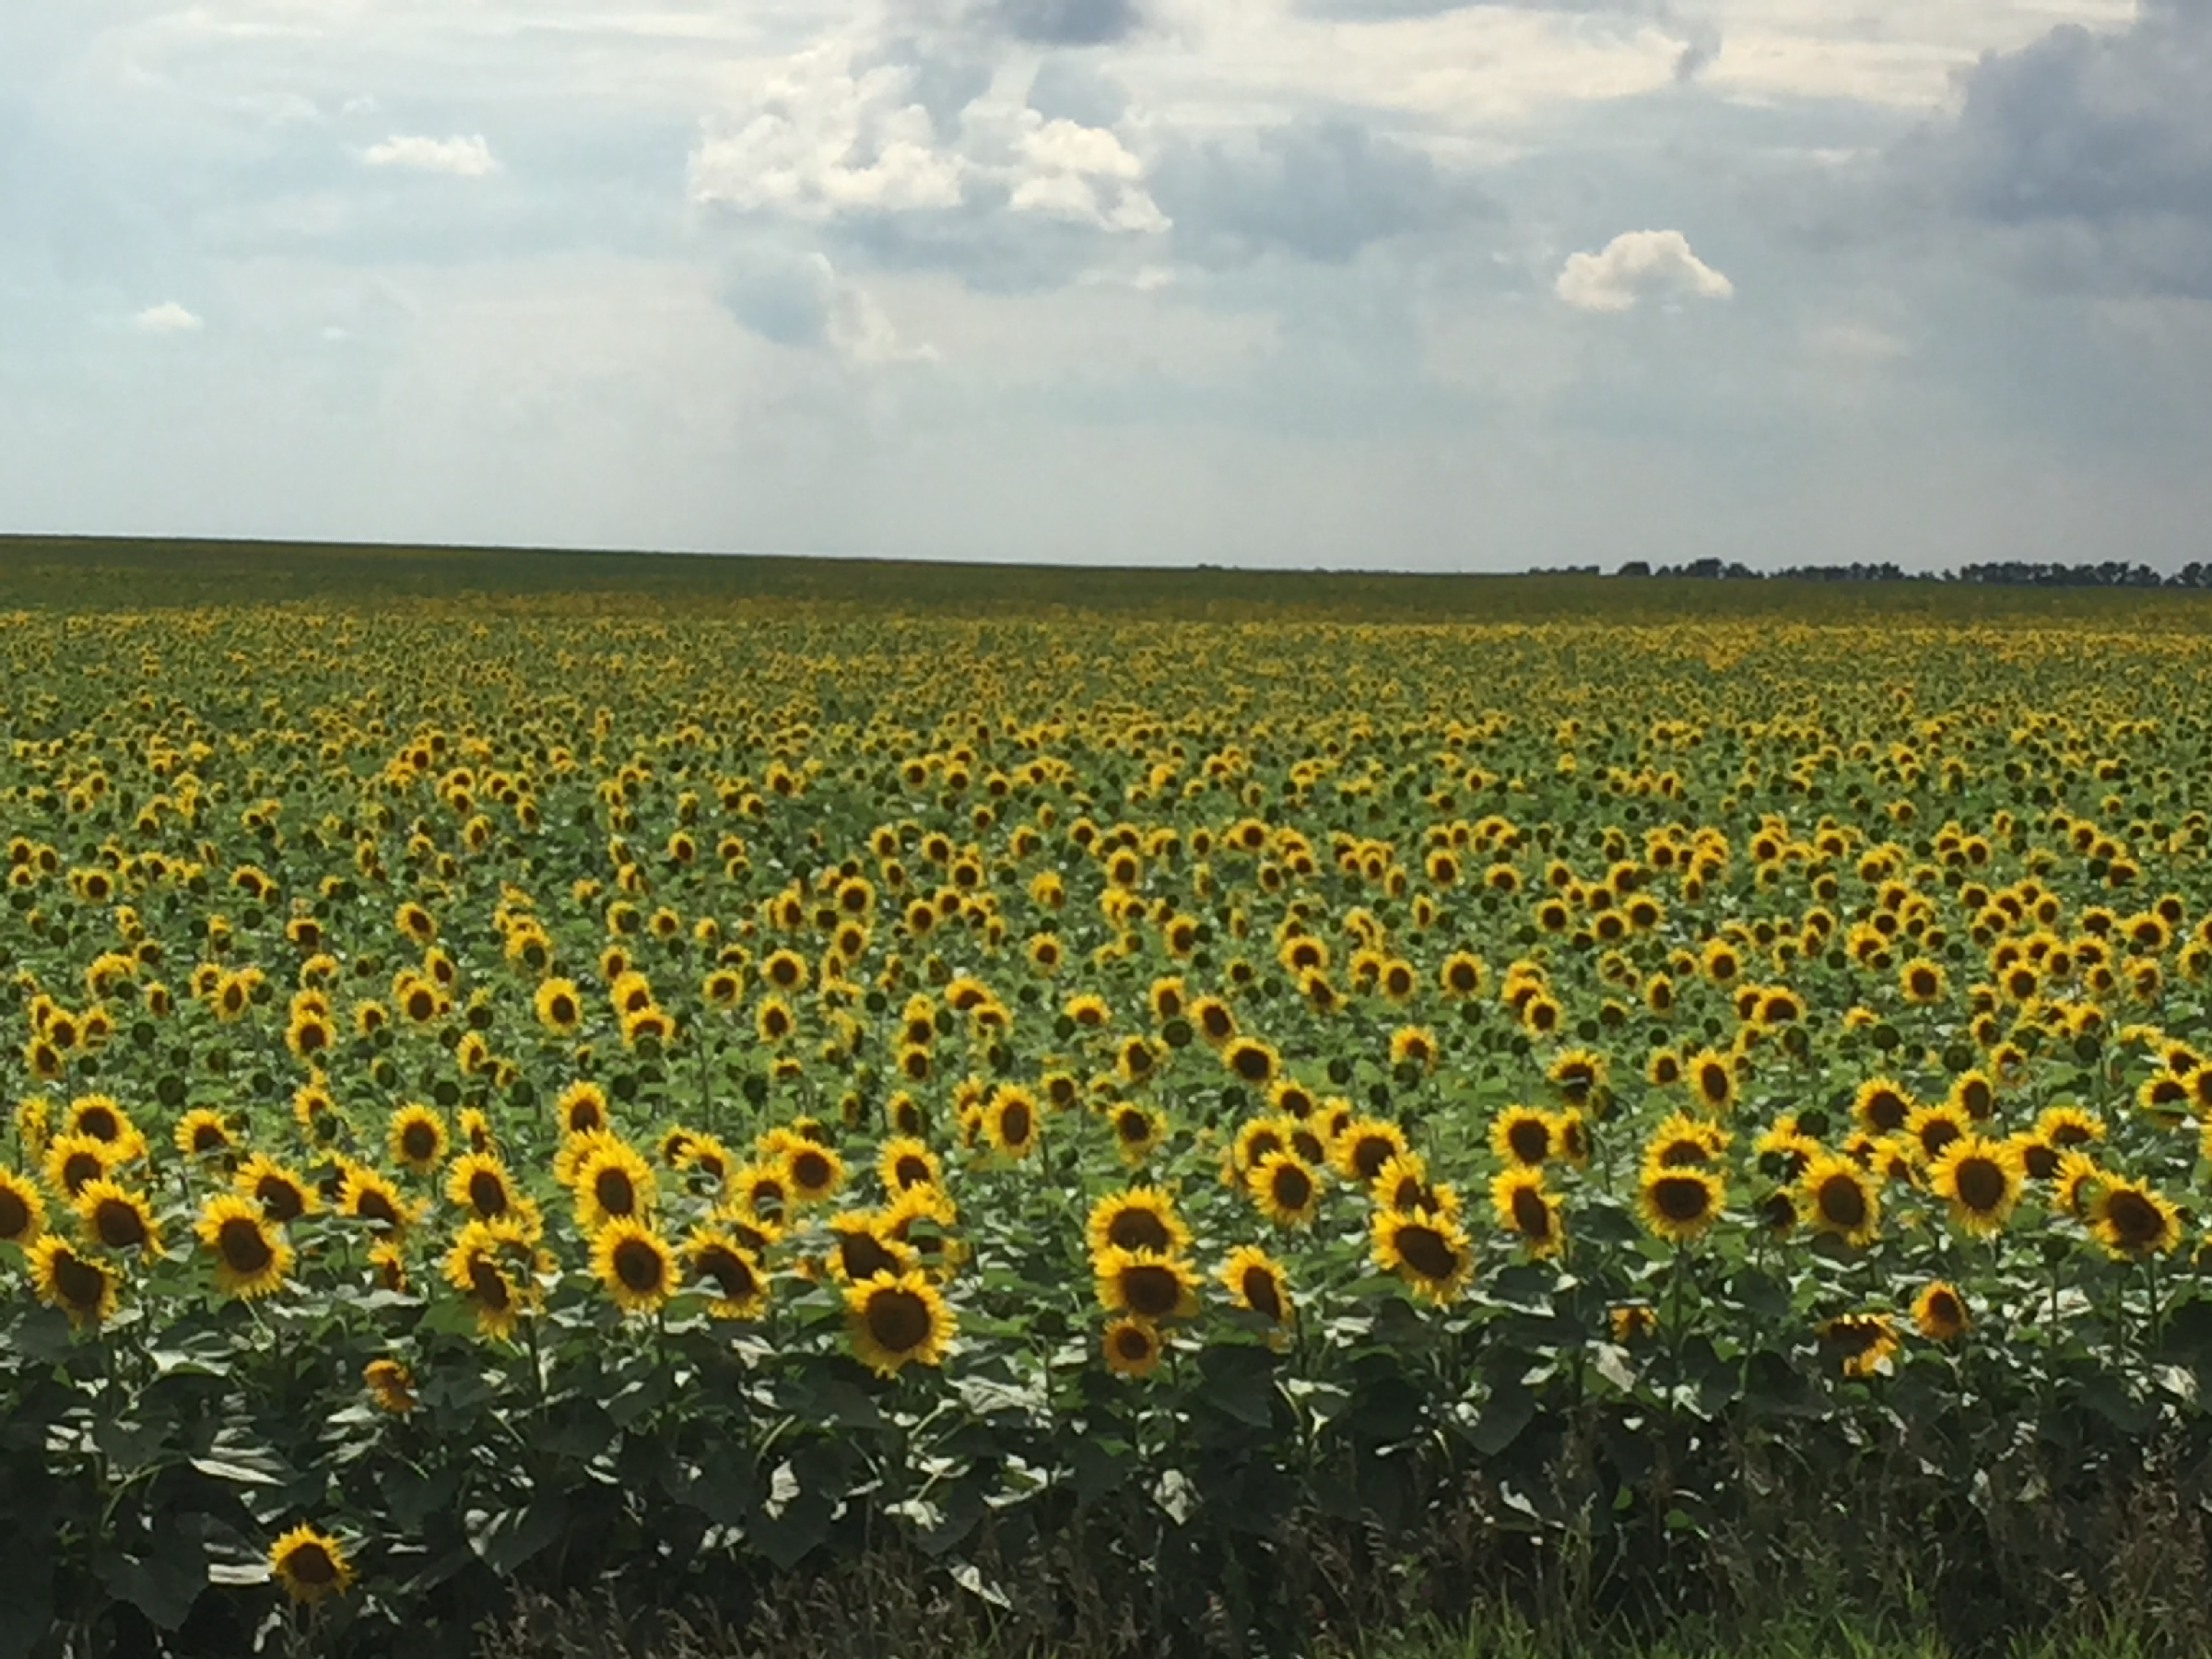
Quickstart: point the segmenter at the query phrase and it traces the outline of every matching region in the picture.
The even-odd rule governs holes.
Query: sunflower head
[[[216,1194],[204,1203],[194,1225],[196,1238],[214,1261],[217,1285],[224,1293],[245,1300],[266,1295],[280,1288],[293,1263],[293,1252],[279,1228],[268,1218],[262,1205],[232,1191]]]
[[[354,1580],[354,1571],[337,1540],[303,1524],[282,1535],[271,1547],[268,1559],[272,1574],[294,1602],[311,1605],[345,1593]]]
[[[1879,1199],[1877,1186],[1859,1165],[1847,1157],[1823,1151],[1810,1159],[1800,1175],[1796,1190],[1800,1219],[1816,1232],[1836,1236],[1854,1248],[1862,1248],[1873,1241],[1879,1225]]]
[[[1456,1219],[1448,1214],[1385,1209],[1377,1211],[1371,1221],[1371,1246],[1374,1261],[1382,1271],[1398,1275],[1416,1293],[1441,1305],[1455,1300],[1471,1274],[1474,1255]]]
[[[2117,1259],[2141,1259],[2171,1253],[2180,1242],[2182,1230],[2177,1207],[2162,1194],[2144,1182],[2112,1178],[2103,1182],[2088,1209],[2090,1230],[2110,1255]]]
[[[1721,1213],[1724,1197],[1724,1186],[1719,1173],[1704,1168],[1688,1167],[1665,1169],[1647,1167],[1640,1180],[1639,1208],[1645,1226],[1657,1237],[1678,1245],[1693,1243],[1709,1230]]]
[[[1548,1190],[1542,1169],[1515,1168],[1501,1171],[1492,1182],[1490,1194],[1493,1212],[1500,1228],[1514,1235],[1531,1256],[1541,1259],[1559,1254],[1566,1246],[1559,1198]]]
[[[611,1300],[626,1313],[653,1312],[664,1306],[679,1284],[675,1251],[650,1225],[633,1216],[613,1218],[605,1222],[592,1238],[592,1268]]]
[[[1279,1326],[1289,1324],[1293,1316],[1293,1304],[1287,1274],[1281,1264],[1257,1246],[1241,1246],[1232,1252],[1220,1271],[1221,1281],[1235,1304]]]
[[[1182,1257],[1155,1250],[1111,1246],[1092,1256],[1097,1299],[1108,1312],[1125,1312],[1152,1323],[1193,1316],[1197,1311],[1195,1274]]]
[[[2003,1230],[2018,1200],[2026,1171],[2023,1155],[2014,1143],[1969,1133],[1948,1142],[1929,1171],[1930,1189],[1948,1201],[1951,1218],[1964,1231],[1989,1235]]]
[[[1269,1153],[1246,1174],[1247,1190],[1254,1204],[1279,1228],[1304,1227],[1310,1225],[1318,1212],[1321,1186],[1318,1171],[1288,1148]]]
[[[1164,1255],[1176,1255],[1190,1247],[1191,1232],[1176,1211],[1171,1196],[1154,1187],[1139,1185],[1123,1192],[1107,1194],[1093,1204],[1088,1217],[1086,1231],[1088,1249],[1094,1259],[1111,1249],[1153,1252]]]
[[[1915,1297],[1912,1309],[1913,1323],[1923,1335],[1933,1341],[1950,1342],[1963,1335],[1971,1324],[1963,1296],[1956,1287],[1946,1281],[1935,1280],[1924,1287]]]
[[[957,1327],[956,1317],[939,1291],[919,1269],[897,1274],[884,1272],[847,1288],[845,1300],[849,1335],[855,1355],[880,1375],[891,1376],[909,1363],[939,1366]]]
[[[1157,1366],[1166,1345],[1160,1328],[1144,1319],[1125,1314],[1108,1323],[1102,1335],[1102,1350],[1109,1369],[1117,1375],[1135,1378],[1148,1375]]]
[[[76,1247],[58,1234],[50,1233],[34,1242],[29,1253],[29,1268],[32,1283],[41,1300],[62,1310],[80,1328],[97,1326],[114,1315],[118,1302],[120,1276],[95,1256]]]

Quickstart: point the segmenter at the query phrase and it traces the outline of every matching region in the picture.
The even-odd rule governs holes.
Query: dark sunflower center
[[[1108,1224],[1107,1236],[1112,1244],[1126,1250],[1150,1250],[1164,1253],[1171,1247],[1171,1240],[1169,1230],[1159,1215],[1147,1208],[1131,1207],[1116,1211]]]
[[[107,1285],[106,1275],[96,1265],[86,1262],[65,1251],[54,1257],[51,1271],[53,1282],[64,1303],[72,1309],[87,1311],[98,1308],[103,1300]]]
[[[2007,1191],[2006,1174],[1998,1164],[1987,1158],[1972,1157],[1961,1160],[1955,1171],[1956,1189],[1960,1201],[1969,1208],[1979,1213],[1993,1212],[2003,1204]]]
[[[1845,1320],[1837,1322],[1830,1328],[1829,1340],[1846,1356],[1854,1358],[1870,1350],[1879,1342],[1881,1335],[1880,1328],[1867,1322]]]
[[[1152,1352],[1152,1340],[1148,1333],[1139,1327],[1125,1325],[1116,1331],[1114,1337],[1116,1351],[1119,1358],[1126,1363],[1142,1363]]]
[[[1399,1255],[1424,1279],[1439,1281],[1449,1278],[1459,1265],[1457,1254],[1441,1230],[1425,1225],[1416,1224],[1400,1228],[1394,1238]]]
[[[319,1543],[305,1543],[295,1547],[286,1559],[287,1569],[291,1576],[301,1583],[312,1586],[326,1586],[335,1582],[337,1575],[335,1564],[328,1553]]]
[[[1032,1113],[1026,1104],[1016,1102],[1006,1107],[1001,1117],[1002,1135],[1009,1145],[1019,1146],[1027,1143],[1032,1128]]]
[[[1830,1225],[1844,1230],[1855,1230],[1865,1224],[1867,1207],[1865,1195],[1858,1182],[1847,1175],[1840,1173],[1828,1177],[1818,1189],[1818,1203],[1822,1217]]]
[[[827,1187],[830,1180],[830,1168],[827,1160],[819,1152],[803,1152],[794,1159],[791,1167],[792,1176],[803,1191],[813,1191]]]
[[[1362,1138],[1354,1147],[1352,1160],[1355,1170],[1362,1181],[1371,1182],[1397,1150],[1396,1145],[1386,1137],[1376,1135]]]
[[[594,1195],[600,1207],[609,1215],[625,1216],[632,1213],[636,1206],[636,1191],[634,1182],[627,1171],[619,1168],[610,1168],[600,1171],[594,1179]]]
[[[1118,1114],[1116,1122],[1117,1134],[1123,1141],[1139,1145],[1149,1138],[1150,1126],[1148,1118],[1142,1111],[1129,1110]]]
[[[469,1276],[473,1296],[483,1307],[496,1313],[506,1312],[512,1303],[512,1290],[505,1277],[492,1263],[479,1257],[469,1265]]]
[[[577,1005],[563,993],[550,999],[549,1009],[555,1023],[565,1025],[573,1023],[578,1016]]]
[[[1877,1093],[1868,1100],[1865,1115],[1867,1123],[1878,1133],[1891,1133],[1903,1124],[1908,1114],[1904,1100],[1895,1093],[1885,1090]]]
[[[76,1130],[104,1142],[114,1140],[120,1133],[120,1126],[113,1113],[104,1107],[88,1108],[78,1115]]]
[[[1201,1017],[1201,1024],[1207,1037],[1215,1041],[1224,1040],[1231,1029],[1230,1018],[1225,1010],[1210,1007],[1204,1011]]]
[[[1930,1297],[1927,1307],[1932,1322],[1941,1328],[1956,1328],[1963,1324],[1963,1310],[1957,1298],[1947,1291],[1940,1291]]]
[[[932,1329],[929,1307],[916,1292],[903,1288],[877,1289],[868,1300],[865,1317],[870,1335],[883,1349],[895,1354],[914,1350],[926,1342]]]
[[[839,1244],[841,1263],[848,1277],[856,1281],[867,1279],[879,1272],[897,1270],[898,1262],[889,1250],[871,1233],[861,1231],[841,1234]]]
[[[1724,1067],[1710,1065],[1700,1069],[1699,1086],[1701,1095],[1709,1101],[1719,1102],[1726,1100],[1730,1092],[1732,1078]]]
[[[147,1242],[147,1233],[145,1220],[135,1206],[117,1199],[109,1199],[101,1202],[95,1210],[94,1227],[102,1243],[112,1249],[136,1248]]]
[[[204,1153],[219,1149],[227,1144],[227,1136],[224,1130],[218,1125],[211,1124],[203,1124],[194,1126],[192,1141],[194,1153]]]
[[[30,1216],[29,1206],[22,1195],[11,1188],[0,1187],[0,1239],[16,1240],[29,1230]]]
[[[758,1279],[744,1259],[732,1251],[717,1247],[707,1251],[698,1260],[697,1265],[700,1275],[713,1282],[724,1300],[741,1300],[754,1294],[758,1286]]]
[[[1994,1098],[1988,1084],[1977,1081],[1971,1084],[1961,1092],[1961,1102],[1971,1116],[1980,1119],[1988,1116],[1994,1105]]]
[[[395,1226],[399,1218],[391,1201],[382,1191],[369,1189],[359,1193],[353,1206],[356,1217],[384,1226]]]
[[[1274,1275],[1263,1267],[1253,1266],[1246,1269],[1242,1277],[1241,1288],[1248,1305],[1254,1311],[1271,1319],[1280,1320],[1282,1304]]]
[[[1535,1164],[1544,1161],[1549,1150],[1550,1133],[1548,1124],[1539,1118],[1525,1117],[1517,1119],[1508,1127],[1507,1139],[1509,1147],[1517,1159],[1525,1164]]]
[[[1121,1287],[1124,1300],[1132,1311],[1144,1317],[1157,1319],[1172,1312],[1182,1301],[1182,1287],[1179,1277],[1166,1265],[1141,1264],[1123,1269]]]
[[[595,1105],[582,1103],[571,1108],[568,1120],[568,1129],[572,1134],[585,1134],[603,1127],[604,1120]]]
[[[218,1232],[217,1246],[223,1262],[233,1272],[243,1275],[257,1275],[266,1270],[275,1259],[275,1253],[258,1224],[250,1218],[235,1217],[224,1220]]]
[[[1538,1194],[1531,1188],[1524,1186],[1514,1190],[1512,1199],[1512,1213],[1515,1227],[1524,1236],[1535,1241],[1548,1240],[1551,1232],[1551,1214],[1548,1206]]]
[[[1712,1199],[1710,1189],[1703,1182],[1684,1176],[1662,1177],[1651,1188],[1653,1206],[1670,1222],[1685,1224],[1701,1219],[1710,1212]]]
[[[265,1176],[256,1183],[254,1196],[271,1218],[281,1224],[297,1218],[304,1211],[304,1195],[293,1183],[277,1176]]]
[[[928,1163],[918,1156],[909,1155],[899,1159],[894,1168],[894,1175],[897,1184],[902,1189],[927,1183],[931,1178]]]
[[[1947,1119],[1937,1119],[1926,1124],[1920,1135],[1924,1153],[1930,1158],[1937,1157],[1943,1149],[1960,1137],[1963,1133],[1957,1124]]]
[[[434,1156],[437,1148],[437,1135],[434,1127],[427,1123],[417,1121],[409,1124],[403,1132],[402,1144],[406,1158],[413,1161],[426,1161]]]
[[[2164,1219],[2159,1209],[2142,1194],[2122,1188],[2112,1193],[2105,1206],[2106,1218],[2117,1238],[2126,1246],[2139,1249],[2155,1242],[2164,1233]]]
[[[1704,1143],[1688,1138],[1678,1138],[1666,1143],[1661,1147],[1657,1160],[1661,1167],[1674,1169],[1702,1165],[1708,1161]]]
[[[489,1171],[478,1171],[470,1176],[467,1191],[471,1207],[480,1216],[488,1218],[504,1214],[508,1206],[508,1194],[503,1182],[498,1174]]]
[[[2053,1147],[2042,1142],[2029,1142],[2024,1148],[2024,1162],[2029,1174],[2037,1180],[2048,1180],[2055,1173],[2058,1164],[2058,1154]]]
[[[663,1286],[665,1277],[665,1264],[659,1251],[644,1239],[625,1239],[617,1245],[613,1254],[613,1265],[617,1277],[629,1290],[640,1293],[654,1291]]]
[[[1271,1175],[1271,1190],[1276,1205],[1287,1210],[1302,1210],[1313,1196],[1313,1184],[1306,1171],[1296,1162],[1285,1161],[1276,1164]]]

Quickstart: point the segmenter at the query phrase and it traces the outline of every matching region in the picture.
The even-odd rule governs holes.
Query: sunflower
[[[595,1235],[610,1221],[641,1219],[652,1211],[657,1195],[657,1175],[646,1159],[625,1142],[609,1135],[596,1137],[576,1167],[573,1193],[578,1225],[588,1234]]]
[[[1959,1075],[1953,1082],[1947,1095],[1947,1102],[1977,1124],[1992,1116],[1995,1107],[1995,1088],[1991,1077],[1980,1070],[1970,1070]]]
[[[1916,1107],[1907,1118],[1905,1135],[1917,1148],[1923,1160],[1932,1165],[1939,1159],[1949,1146],[1971,1134],[1974,1125],[1961,1109],[1947,1101]]]
[[[117,1161],[109,1143],[87,1135],[66,1134],[55,1136],[47,1146],[42,1168],[48,1186],[72,1200],[86,1184],[107,1176]]]
[[[1650,1335],[1657,1330],[1658,1321],[1656,1311],[1647,1303],[1616,1304],[1608,1309],[1608,1326],[1614,1344],[1623,1346]]]
[[[1371,1224],[1371,1252],[1380,1270],[1399,1275],[1418,1293],[1441,1305],[1454,1300],[1469,1276],[1474,1262],[1465,1235],[1454,1218],[1430,1211],[1377,1210]]]
[[[2034,1134],[2052,1147],[2063,1152],[2104,1138],[2107,1127],[2100,1116],[2077,1105],[2061,1103],[2047,1107],[2037,1118]]]
[[[1281,1063],[1279,1055],[1272,1046],[1255,1038],[1237,1037],[1230,1041],[1220,1052],[1224,1066],[1246,1085],[1264,1088],[1271,1084],[1278,1074]]]
[[[535,1300],[535,1270],[539,1264],[530,1242],[509,1217],[491,1220],[471,1220],[463,1227],[441,1264],[444,1278],[460,1292],[475,1312],[479,1335],[502,1339],[512,1335],[524,1310]],[[510,1269],[521,1271],[519,1280]]]
[[[362,1382],[380,1409],[395,1416],[406,1416],[416,1407],[413,1375],[403,1362],[386,1356],[368,1361],[363,1368]]]
[[[1390,1039],[1390,1057],[1394,1065],[1409,1065],[1425,1073],[1431,1073],[1437,1068],[1441,1053],[1434,1031],[1423,1027],[1406,1025],[1394,1029]]]
[[[213,1157],[233,1150],[234,1141],[229,1126],[220,1112],[209,1108],[201,1107],[189,1110],[180,1117],[174,1131],[174,1143],[181,1156],[190,1159]]]
[[[1736,1079],[1734,1064],[1728,1055],[1710,1048],[1704,1048],[1690,1055],[1685,1065],[1685,1073],[1693,1097],[1707,1112],[1718,1116],[1729,1110],[1735,1098]]]
[[[2181,1227],[2176,1206],[2145,1182],[2107,1178],[2089,1205],[2088,1219],[2092,1232],[2109,1254],[2116,1259],[2141,1259],[2171,1252],[2181,1241]]]
[[[349,1162],[346,1167],[337,1199],[338,1213],[367,1222],[377,1230],[403,1231],[410,1220],[409,1206],[389,1179],[364,1165]]]
[[[1234,1014],[1229,1004],[1216,996],[1201,996],[1189,1003],[1186,1017],[1203,1040],[1215,1049],[1223,1049],[1237,1034],[1238,1027]]]
[[[1560,1199],[1547,1190],[1541,1169],[1515,1168],[1500,1171],[1492,1181],[1490,1194],[1492,1208],[1500,1228],[1515,1234],[1531,1256],[1541,1259],[1559,1254],[1565,1247]]]
[[[1678,1245],[1693,1243],[1710,1229],[1724,1207],[1725,1189],[1722,1176],[1716,1171],[1696,1167],[1646,1168],[1640,1180],[1639,1206],[1645,1226],[1657,1237]]]
[[[1929,1171],[1930,1190],[1948,1201],[1954,1223],[1970,1233],[1990,1235],[2003,1230],[2019,1195],[2026,1171],[2019,1150],[2010,1142],[1968,1134],[1949,1142]]]
[[[337,1540],[303,1524],[282,1535],[270,1547],[268,1560],[272,1574],[295,1603],[312,1604],[335,1594],[343,1594],[353,1581],[354,1571]]]
[[[1583,1048],[1569,1048],[1556,1056],[1547,1069],[1547,1076],[1567,1104],[1584,1107],[1603,1092],[1609,1075],[1609,1064],[1604,1054]]]
[[[115,1314],[121,1277],[96,1258],[81,1253],[59,1234],[48,1233],[29,1247],[28,1265],[31,1280],[41,1299],[66,1312],[76,1326],[96,1326]]]
[[[97,1094],[79,1097],[71,1102],[62,1124],[64,1135],[88,1135],[107,1144],[114,1162],[125,1162],[147,1154],[147,1141],[119,1104],[111,1097]]]
[[[1507,1164],[1530,1169],[1540,1168],[1553,1153],[1554,1122],[1552,1114],[1543,1109],[1510,1103],[1492,1119],[1489,1131],[1489,1143],[1496,1155]]]
[[[320,1207],[317,1193],[300,1174],[265,1154],[255,1154],[241,1166],[231,1181],[235,1191],[256,1203],[266,1218],[280,1225],[288,1223]]]
[[[781,1223],[791,1204],[791,1183],[783,1164],[780,1161],[758,1161],[740,1167],[732,1176],[728,1187],[733,1198],[749,1213]]]
[[[1173,1317],[1189,1317],[1196,1312],[1195,1274],[1181,1258],[1158,1250],[1111,1246],[1092,1256],[1096,1295],[1100,1304],[1109,1312],[1124,1312],[1152,1322]]]
[[[566,1035],[576,1030],[582,1018],[583,1000],[580,989],[572,980],[556,977],[541,982],[533,999],[535,1015],[541,1025],[554,1034]]]
[[[101,1178],[86,1182],[76,1194],[72,1205],[86,1240],[112,1251],[135,1253],[143,1256],[158,1256],[163,1253],[159,1223],[145,1194],[131,1190],[112,1180]]]
[[[1859,1312],[1837,1316],[1823,1323],[1818,1332],[1823,1348],[1840,1361],[1843,1375],[1863,1378],[1874,1375],[1900,1347],[1892,1318],[1882,1312]]]
[[[788,1147],[783,1153],[782,1173],[788,1186],[791,1202],[803,1206],[825,1202],[841,1187],[845,1177],[844,1164],[834,1150],[807,1141]]]
[[[1163,1255],[1175,1255],[1189,1247],[1191,1231],[1177,1214],[1171,1197],[1157,1188],[1142,1185],[1102,1196],[1092,1205],[1085,1226],[1088,1247],[1094,1259],[1115,1248],[1131,1251],[1151,1251]]]
[[[674,1252],[656,1230],[635,1218],[610,1218],[595,1230],[591,1241],[591,1268],[618,1307],[626,1312],[653,1312],[665,1305],[677,1285],[677,1268]]]
[[[756,1320],[768,1306],[771,1284],[757,1254],[739,1241],[731,1230],[710,1224],[695,1228],[685,1241],[684,1255],[691,1278],[711,1288],[710,1312],[720,1319]]]
[[[1868,1134],[1886,1136],[1903,1129],[1919,1105],[1901,1084],[1883,1076],[1862,1083],[1853,1095],[1853,1110],[1855,1120]]]
[[[1027,1089],[1016,1087],[1003,1087],[995,1090],[984,1111],[983,1132],[990,1146],[1001,1155],[1018,1159],[1026,1158],[1039,1146],[1041,1115],[1036,1100]]]
[[[1926,959],[1915,958],[1903,964],[1899,972],[1900,992],[1909,1003],[1923,1006],[1931,1006],[1942,1000],[1947,990],[1947,975],[1941,966]]]
[[[1110,1371],[1118,1375],[1134,1378],[1147,1376],[1156,1368],[1166,1345],[1161,1333],[1152,1323],[1131,1315],[1111,1320],[1102,1332],[1102,1352]]]
[[[387,1132],[387,1148],[393,1162],[418,1176],[431,1173],[444,1159],[448,1138],[445,1124],[431,1108],[415,1101],[398,1107],[391,1115]]]
[[[2059,1154],[2057,1168],[2053,1177],[2053,1204],[2079,1219],[2088,1220],[2098,1191],[2112,1178],[2085,1152],[2070,1149]]]
[[[1708,1119],[1676,1112],[1655,1127],[1642,1152],[1642,1167],[1649,1171],[1710,1167],[1718,1163],[1732,1137],[1727,1131]]]
[[[1125,1101],[1115,1105],[1108,1114],[1118,1159],[1126,1167],[1134,1169],[1143,1163],[1166,1139],[1169,1132],[1168,1120],[1162,1112]]]
[[[1371,1185],[1384,1165],[1409,1150],[1404,1132],[1394,1124],[1380,1118],[1368,1117],[1352,1120],[1332,1139],[1330,1149],[1338,1170],[1347,1181],[1364,1187]]]
[[[832,1217],[828,1224],[832,1245],[827,1263],[833,1276],[849,1283],[864,1282],[880,1273],[899,1274],[917,1265],[912,1251],[883,1230],[882,1217],[855,1209]]]
[[[890,1376],[909,1362],[939,1366],[957,1326],[956,1317],[941,1294],[918,1269],[898,1274],[881,1273],[847,1288],[844,1297],[850,1337],[855,1355],[880,1375]]]
[[[574,1136],[609,1129],[610,1122],[606,1095],[596,1083],[579,1081],[569,1086],[557,1100],[555,1111],[564,1135]]]
[[[902,1135],[886,1142],[879,1152],[876,1169],[886,1193],[894,1196],[914,1186],[941,1186],[943,1171],[935,1155],[920,1138]]]
[[[201,1245],[214,1256],[217,1286],[224,1294],[249,1300],[278,1290],[293,1265],[293,1249],[253,1200],[233,1193],[219,1193],[206,1200],[194,1227]]]
[[[1878,1191],[1864,1171],[1849,1158],[1823,1151],[1809,1159],[1796,1186],[1800,1218],[1816,1232],[1832,1234],[1857,1249],[1871,1243],[1878,1230],[1880,1215]]]
[[[1971,1324],[1963,1297],[1957,1288],[1946,1281],[1935,1280],[1924,1287],[1913,1300],[1912,1313],[1914,1324],[1923,1335],[1933,1341],[1949,1342],[1963,1335]]]
[[[1263,1249],[1247,1245],[1234,1250],[1220,1270],[1220,1279],[1236,1306],[1263,1316],[1277,1326],[1288,1325],[1293,1318],[1294,1304],[1284,1266]]]
[[[27,1178],[0,1166],[0,1241],[27,1248],[44,1232],[46,1214],[44,1201],[37,1186]]]
[[[1321,1185],[1317,1171],[1288,1149],[1268,1153],[1246,1176],[1247,1190],[1256,1206],[1279,1228],[1308,1227],[1318,1212]]]

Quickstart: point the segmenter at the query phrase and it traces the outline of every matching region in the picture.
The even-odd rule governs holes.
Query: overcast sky
[[[896,4],[543,0],[0,0],[0,529],[813,551],[994,559],[1479,569],[1720,556],[1750,563],[2212,557],[2212,0],[901,0]]]

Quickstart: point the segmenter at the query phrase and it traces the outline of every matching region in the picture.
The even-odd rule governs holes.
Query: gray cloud
[[[1041,63],[1032,81],[1028,97],[1029,104],[1049,119],[1064,118],[1086,126],[1111,127],[1127,112],[1131,98],[1121,85],[1080,58],[1055,53]]]
[[[1259,133],[1251,143],[1182,144],[1163,156],[1150,178],[1154,197],[1174,222],[1178,250],[1206,264],[1234,264],[1275,249],[1324,263],[1344,263],[1371,242],[1458,217],[1496,211],[1473,187],[1448,180],[1427,155],[1340,118],[1301,120]]]
[[[2212,8],[2199,0],[2147,0],[2131,26],[2109,34],[2063,25],[2020,51],[1986,55],[1966,77],[1957,119],[1920,131],[1891,152],[1892,185],[1908,197],[1996,229],[2025,279],[2037,286],[2094,290],[2212,294]]]
[[[986,0],[971,14],[980,20],[1020,40],[1040,44],[1080,46],[1106,44],[1124,39],[1139,28],[1143,19],[1135,0]]]

